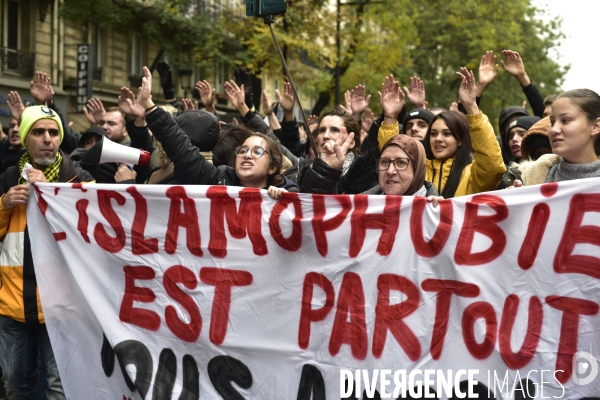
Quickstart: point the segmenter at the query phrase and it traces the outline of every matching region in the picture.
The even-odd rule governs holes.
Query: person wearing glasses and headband
[[[229,166],[223,165],[216,167],[205,159],[196,147],[191,144],[190,140],[168,113],[155,106],[151,96],[152,76],[148,69],[143,67],[144,75],[139,103],[144,107],[146,114],[146,121],[155,138],[159,141],[168,157],[173,161],[175,178],[182,184],[213,185],[239,186],[266,189],[272,198],[279,199],[283,191],[298,192],[298,187],[292,182],[281,175],[283,159],[282,153],[278,146],[271,138],[259,133],[253,133],[237,148]]]
[[[424,196],[435,206],[444,197],[439,197],[438,193],[431,183],[425,180],[426,168],[426,161],[425,152],[423,147],[419,140],[404,134],[399,134],[390,138],[384,145],[382,149],[381,155],[377,162],[379,184],[373,188],[363,193],[366,194],[374,194],[413,196]]]

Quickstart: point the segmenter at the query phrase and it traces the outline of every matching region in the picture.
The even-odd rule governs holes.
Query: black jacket
[[[342,177],[342,170],[337,170],[331,167],[320,158],[315,159],[303,168],[298,175],[297,182],[300,187],[300,192],[306,193],[327,194],[360,194],[372,188],[378,184],[378,172],[376,166],[376,160],[379,155],[378,147],[374,147],[362,155],[356,157],[348,172]]]
[[[173,118],[162,109],[158,108],[146,117],[148,127],[161,144],[169,159],[173,161],[174,169],[174,177],[182,184],[211,185],[242,186],[240,181],[233,168],[224,165],[216,167],[205,159],[197,147],[193,146],[187,135],[181,130]],[[280,186],[290,191],[298,191],[297,185],[285,178],[284,184]]]
[[[301,192],[306,193],[329,194],[360,194],[372,188],[378,184],[378,171],[376,165],[380,154],[378,146],[378,130],[371,128],[361,147],[361,155],[355,157],[354,161],[345,175],[342,177],[342,171],[333,169],[320,158],[304,161],[305,166],[301,168],[297,176],[296,180]]]
[[[5,172],[9,167],[17,165],[20,158],[26,150],[24,147],[18,150],[14,150],[11,146],[7,136],[5,139],[0,142],[0,173]]]

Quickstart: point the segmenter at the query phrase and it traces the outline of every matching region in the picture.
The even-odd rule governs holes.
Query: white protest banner
[[[28,223],[42,305],[62,379],[68,399],[338,399],[353,394],[379,395],[384,398],[439,396],[461,398],[471,393],[495,399],[532,398],[582,399],[600,394],[598,367],[600,356],[600,179],[591,179],[481,194],[443,201],[435,209],[422,198],[391,196],[323,196],[286,193],[280,201],[271,200],[265,191],[232,187],[40,184],[28,203]]]

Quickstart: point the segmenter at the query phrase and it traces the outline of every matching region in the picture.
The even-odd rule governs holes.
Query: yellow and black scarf
[[[55,162],[46,168],[42,172],[46,178],[47,182],[58,182],[59,172],[62,159],[61,153],[57,151]],[[22,176],[22,172],[24,167],[26,163],[31,163],[30,155],[29,151],[26,151],[19,160],[19,177],[18,184],[26,184],[25,180]]]

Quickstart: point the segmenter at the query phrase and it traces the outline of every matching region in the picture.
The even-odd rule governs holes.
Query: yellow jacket
[[[25,322],[24,281],[24,239],[26,224],[26,205],[18,205],[11,209],[5,208],[1,200],[3,196],[0,199],[0,239],[2,239],[2,251],[0,255],[0,315],[6,316],[21,322]],[[38,316],[39,322],[44,322],[37,286],[35,295],[37,302]]]
[[[463,169],[460,181],[455,193],[454,197],[478,193],[493,190],[497,187],[506,169],[504,164],[500,147],[497,141],[492,127],[487,116],[480,111],[478,115],[467,115],[470,128],[470,134],[474,157],[474,161]],[[442,194],[451,169],[455,159],[451,158],[446,160],[426,160],[426,180],[432,182],[438,193]],[[390,125],[382,124],[379,131],[378,140],[380,149],[390,137],[398,134],[398,124]]]

